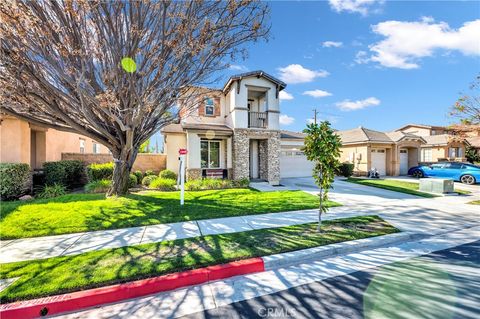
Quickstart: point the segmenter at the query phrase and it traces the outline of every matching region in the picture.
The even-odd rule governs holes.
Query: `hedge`
[[[346,162],[344,162],[338,167],[337,171],[337,175],[340,175],[345,177],[349,177],[353,175],[354,165],[354,164]]]
[[[171,170],[165,169],[159,173],[159,177],[165,179],[170,179],[177,180],[177,174]]]
[[[15,199],[21,196],[30,192],[31,186],[31,175],[30,168],[28,164],[20,163],[0,163],[0,194],[2,200],[7,199]]]
[[[87,166],[87,171],[88,181],[90,182],[107,179],[112,179],[114,167],[113,161],[109,163],[99,164],[94,163]]]
[[[76,187],[82,186],[86,183],[86,179],[85,166],[83,162],[78,160],[60,160],[62,161],[49,162],[45,162],[43,165],[45,176],[45,184],[51,186],[57,184],[63,185],[67,188],[72,189]]]

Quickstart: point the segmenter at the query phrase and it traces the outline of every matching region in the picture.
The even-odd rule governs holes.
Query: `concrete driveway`
[[[480,208],[476,205],[465,204],[468,202],[479,198],[475,196],[452,196],[433,198],[424,198],[407,194],[347,182],[337,179],[334,184],[330,194],[330,199],[342,203],[343,207],[337,207],[329,210],[328,214],[341,218],[344,215],[356,214],[360,215],[377,214],[402,230],[424,233],[430,235],[480,225]],[[302,190],[311,193],[318,193],[318,188],[311,177],[306,178],[292,178],[281,180],[282,184],[292,189]]]

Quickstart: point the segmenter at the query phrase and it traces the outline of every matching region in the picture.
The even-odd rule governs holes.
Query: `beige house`
[[[62,159],[62,153],[83,153],[108,154],[109,150],[104,146],[87,137],[74,133],[60,131],[50,128],[41,127],[8,115],[1,115],[0,120],[0,162],[25,163],[29,164],[32,169],[40,169],[45,161],[57,161]]]
[[[469,145],[469,140],[464,138],[453,135],[451,131],[444,127],[415,124],[407,124],[396,131],[414,134],[424,138],[426,142],[421,145],[420,156],[420,161],[424,163],[428,163],[442,161],[466,161],[465,156],[466,147]]]
[[[204,176],[226,177],[238,180],[241,179],[264,180],[273,185],[279,184],[280,178],[280,142],[281,134],[279,128],[279,92],[286,87],[285,83],[262,71],[255,71],[232,76],[221,89],[196,88],[200,96],[195,112],[185,116],[179,124],[168,125],[161,131],[164,137],[164,150],[167,155],[167,168],[178,172],[178,150],[184,148],[188,150],[186,158],[187,178],[198,178]]]
[[[339,161],[353,163],[355,174],[364,175],[373,168],[377,169],[380,175],[389,175],[394,176],[407,174],[409,167],[418,165],[419,161],[419,151],[420,147],[425,141],[422,137],[409,133],[397,131],[393,132],[382,132],[369,129],[363,127],[359,127],[354,129],[341,131],[336,131],[342,140],[341,157]]]

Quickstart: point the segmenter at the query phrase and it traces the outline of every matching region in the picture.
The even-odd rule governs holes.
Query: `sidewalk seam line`
[[[148,226],[144,226],[144,230],[143,230],[141,238],[138,244],[141,244],[143,240],[144,235]]]
[[[195,224],[196,224],[200,234],[200,236],[204,236],[201,229],[199,224],[197,220],[195,220]],[[192,238],[191,236],[190,238]]]
[[[57,256],[63,256],[66,252],[67,251],[81,239],[85,234],[84,232],[81,236],[79,236],[77,240],[76,240],[70,245],[60,254]]]

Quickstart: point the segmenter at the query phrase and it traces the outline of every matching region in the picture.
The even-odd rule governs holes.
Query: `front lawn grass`
[[[347,181],[353,183],[369,186],[385,189],[398,192],[419,196],[427,198],[434,198],[440,196],[418,191],[419,187],[419,183],[401,181],[395,180],[369,179],[355,178],[348,178]]]
[[[107,198],[102,194],[71,194],[51,199],[27,201],[2,202],[0,209],[0,235],[2,239],[11,239],[110,229],[204,219],[296,210],[309,209],[318,207],[318,197],[301,191],[258,192],[250,189],[227,189],[223,190],[193,191],[185,193],[185,206],[179,206],[179,192],[144,191],[117,198]],[[328,206],[338,206],[338,203],[330,202]]]
[[[316,231],[317,224],[313,223],[277,228],[265,229],[236,233],[206,236],[90,252],[73,256],[56,257],[48,259],[2,264],[0,268],[0,279],[21,277],[0,294],[0,301],[3,303],[46,296],[141,279],[184,270],[204,267],[209,265],[319,246],[346,241],[389,234],[399,231],[376,215],[356,217],[322,222],[322,234]]]

